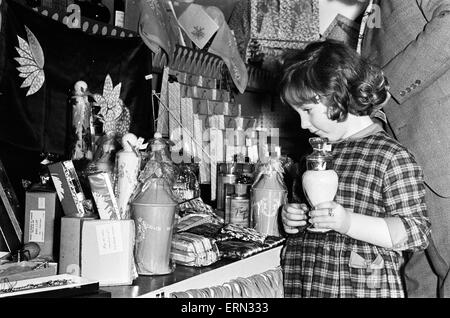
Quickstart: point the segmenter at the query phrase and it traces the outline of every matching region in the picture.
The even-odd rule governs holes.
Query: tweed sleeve
[[[391,159],[383,181],[383,198],[386,211],[388,217],[398,217],[402,222],[406,231],[406,239],[396,243],[393,248],[398,251],[407,250],[417,251],[425,249],[428,245],[428,238],[430,234],[430,222],[427,216],[427,209],[425,201],[425,189],[422,169],[415,161],[411,154],[407,151],[403,149],[396,152]]]

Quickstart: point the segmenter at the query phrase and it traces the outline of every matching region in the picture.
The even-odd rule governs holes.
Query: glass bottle
[[[42,5],[42,1],[40,0],[26,0],[26,4],[31,7],[33,8],[37,8],[41,6]]]
[[[196,198],[200,196],[200,186],[197,177],[195,173],[195,166],[192,164],[180,164],[178,169],[177,178],[173,188],[173,192],[177,197],[180,202],[181,202]]]
[[[338,185],[338,176],[336,172],[333,168],[333,157],[331,153],[331,146],[328,142],[327,138],[314,137],[309,139],[309,141],[314,151],[306,157],[306,170],[302,176],[302,184],[304,192],[312,209],[322,202],[333,201],[337,191]],[[330,230],[328,229],[318,229],[311,227],[307,230],[318,232],[325,232]]]
[[[114,0],[114,26],[123,28],[124,26],[125,6],[125,0]]]
[[[109,9],[103,4],[101,0],[94,0],[88,1],[76,0],[75,3],[80,6],[81,14],[83,16],[90,19],[105,23],[109,23],[111,16]]]

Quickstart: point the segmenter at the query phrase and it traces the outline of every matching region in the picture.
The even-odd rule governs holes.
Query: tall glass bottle
[[[91,1],[83,0],[76,0],[75,3],[80,6],[81,14],[83,16],[90,19],[105,23],[109,23],[111,16],[109,9],[103,4],[101,0],[89,0]]]
[[[114,0],[114,24],[116,27],[120,27],[122,28],[124,27],[125,9],[125,0]]]
[[[309,139],[309,141],[313,149],[312,153],[306,157],[306,162],[307,168],[302,177],[302,183],[303,189],[312,209],[313,209],[320,203],[329,201],[333,201],[337,191],[338,185],[338,176],[336,172],[333,168],[333,157],[330,151],[331,149],[327,138],[314,137]],[[307,230],[318,232],[325,232],[330,230],[328,229],[319,229],[311,227]]]
[[[31,7],[33,8],[37,8],[41,6],[42,5],[42,1],[40,0],[26,0],[26,4]]]

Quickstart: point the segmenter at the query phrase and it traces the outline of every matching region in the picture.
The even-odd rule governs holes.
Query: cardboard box
[[[64,215],[67,216],[80,217],[84,217],[86,213],[83,206],[83,202],[85,198],[82,188],[72,161],[70,160],[47,165],[58,196],[62,206]]]
[[[114,193],[112,181],[109,173],[104,172],[100,172],[88,176],[92,194],[96,204],[100,219],[104,219],[108,220],[110,219],[114,220],[120,219],[120,213],[118,204]]]
[[[38,244],[40,248],[39,257],[48,260],[58,260],[59,254],[60,225],[61,219],[61,206],[59,200],[55,191],[43,188],[35,188],[25,193],[25,216],[24,239],[24,243],[30,242],[34,242]]]
[[[63,217],[61,225],[61,241],[59,271],[60,274],[67,273],[84,277],[90,279],[99,281],[100,286],[130,285],[136,276],[134,264],[133,252],[135,236],[134,220],[105,220]]]

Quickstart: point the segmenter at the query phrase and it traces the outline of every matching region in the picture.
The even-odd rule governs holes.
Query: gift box
[[[101,286],[130,285],[137,276],[134,265],[133,251],[135,236],[134,220],[101,220],[89,218],[83,218],[63,217],[61,224],[61,240],[59,270],[59,274],[67,273],[84,277],[93,280],[97,280]]]
[[[95,201],[100,218],[101,219],[110,220],[115,220],[120,219],[120,213],[116,197],[115,198],[112,182],[109,173],[99,172],[88,176],[89,181],[93,197]]]
[[[19,203],[13,188],[7,175],[4,167],[0,159],[0,251],[6,251],[13,252],[18,250],[22,244],[22,229],[19,222],[18,216],[20,216],[21,211]]]
[[[63,209],[63,214],[67,216],[82,217],[87,215],[83,206],[83,202],[85,198],[79,179],[72,161],[70,160],[47,165],[50,174]]]
[[[33,242],[37,243],[40,248],[39,258],[50,260],[57,260],[59,256],[60,223],[61,219],[61,206],[58,198],[56,192],[44,187],[34,187],[25,193],[25,216],[24,239],[24,243]]]

